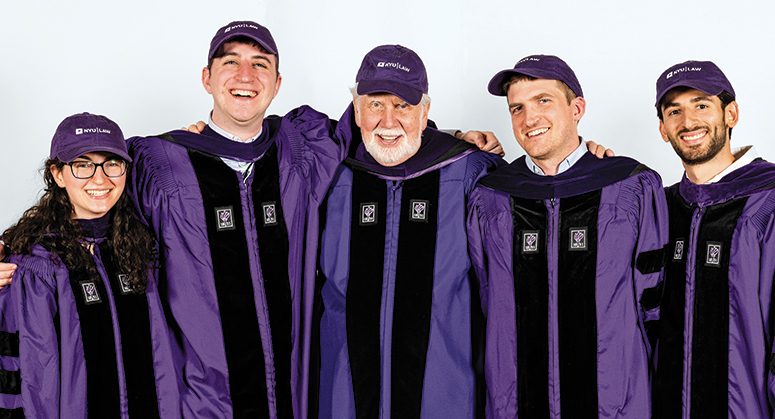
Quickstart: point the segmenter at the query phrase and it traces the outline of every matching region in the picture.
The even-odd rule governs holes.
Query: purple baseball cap
[[[507,92],[503,90],[503,84],[514,74],[522,74],[540,79],[560,80],[564,83],[579,97],[583,97],[583,93],[579,82],[573,70],[561,58],[551,55],[532,55],[519,60],[515,65],[513,69],[507,69],[499,72],[491,79],[488,85],[488,91],[492,94],[498,96],[507,96]]]
[[[356,77],[357,87],[357,94],[362,95],[377,93],[389,93],[399,97],[412,105],[420,104],[423,94],[428,94],[428,83],[426,70],[421,59],[414,51],[399,45],[383,45],[372,49],[364,58]]]
[[[129,155],[123,133],[117,124],[104,116],[87,113],[83,113],[70,116],[64,119],[57,128],[51,143],[50,158],[56,158],[63,162],[70,162],[90,152],[103,152],[116,154],[129,162],[133,162]]]
[[[208,55],[208,64],[220,46],[231,39],[238,36],[245,36],[255,41],[270,53],[279,57],[278,51],[274,40],[269,30],[260,24],[250,21],[234,21],[219,29],[216,33],[211,42],[210,49]]]
[[[731,84],[724,74],[713,62],[707,61],[687,61],[672,66],[663,72],[658,79],[656,85],[657,96],[656,97],[655,107],[658,107],[661,100],[671,89],[681,86],[688,87],[699,90],[711,96],[716,96],[727,90],[734,98],[736,96]]]

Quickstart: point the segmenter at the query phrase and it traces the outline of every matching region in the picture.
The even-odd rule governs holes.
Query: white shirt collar
[[[557,175],[558,175],[568,170],[587,153],[586,143],[579,136],[580,143],[578,147],[565,159],[559,164]],[[533,162],[529,155],[525,155],[525,162],[529,170],[538,175],[545,176],[545,174],[541,168]]]
[[[758,153],[753,146],[746,146],[734,149],[732,151],[735,161],[724,170],[705,183],[706,184],[716,183],[728,174],[750,163],[754,160],[759,157]]]

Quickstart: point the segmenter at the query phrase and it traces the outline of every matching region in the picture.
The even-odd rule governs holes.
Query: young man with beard
[[[427,126],[430,103],[426,71],[419,55],[397,44],[375,47],[363,59],[353,91],[354,100],[339,120],[335,136],[343,142],[361,143],[338,170],[327,199],[325,230],[322,234],[320,260],[321,313],[319,326],[320,362],[319,418],[473,418],[480,407],[481,384],[474,371],[481,334],[477,334],[478,297],[472,287],[465,235],[465,203],[477,180],[503,160]]]
[[[202,71],[202,85],[214,98],[209,123],[200,135],[178,130],[154,137],[129,139],[129,150],[136,164],[129,175],[128,188],[147,223],[154,229],[161,244],[162,274],[161,292],[168,305],[169,321],[179,328],[178,340],[184,418],[306,418],[302,346],[307,344],[301,329],[303,276],[314,282],[318,239],[318,207],[345,152],[345,144],[331,140],[329,118],[304,105],[282,117],[264,115],[283,81],[278,70],[279,52],[268,29],[252,21],[233,22],[219,29],[211,42],[207,66]]]
[[[656,106],[662,138],[671,144],[683,162],[686,174],[681,181],[666,190],[670,221],[670,240],[657,350],[657,368],[653,389],[654,418],[772,418],[775,395],[774,363],[772,358],[774,315],[772,303],[773,281],[775,274],[775,166],[759,158],[752,146],[732,150],[730,144],[732,128],[738,123],[739,113],[734,90],[723,72],[711,61],[689,61],[671,66],[657,80]]]
[[[468,235],[472,263],[480,281],[482,306],[487,318],[485,373],[488,391],[487,415],[491,418],[603,417],[648,418],[650,411],[650,370],[651,348],[646,331],[647,323],[656,319],[665,246],[667,239],[667,208],[659,174],[629,158],[617,157],[598,160],[586,151],[576,128],[587,107],[580,84],[571,68],[557,56],[535,55],[521,59],[514,68],[501,71],[489,82],[489,93],[507,97],[515,137],[527,155],[483,178],[469,198]]]

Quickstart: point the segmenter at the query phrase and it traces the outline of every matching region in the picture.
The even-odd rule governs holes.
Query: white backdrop
[[[37,201],[43,185],[39,170],[48,153],[50,140],[58,123],[66,116],[83,111],[103,114],[118,122],[126,136],[156,134],[207,118],[212,102],[200,82],[210,40],[217,29],[232,20],[254,20],[270,28],[278,45],[283,84],[268,113],[282,114],[305,103],[337,119],[350,99],[349,91],[363,55],[378,44],[398,43],[414,49],[423,59],[429,74],[432,118],[442,127],[493,130],[504,144],[509,162],[523,153],[513,137],[504,98],[490,96],[485,88],[491,76],[529,54],[558,54],[575,70],[585,93],[588,108],[579,128],[581,135],[615,149],[618,154],[632,156],[660,172],[666,185],[681,180],[681,162],[659,135],[654,107],[655,80],[667,66],[690,59],[713,60],[726,73],[736,91],[742,119],[733,134],[733,146],[754,144],[763,158],[775,161],[775,147],[766,129],[774,88],[775,1],[767,0],[735,3],[717,0],[690,1],[664,0],[642,2],[558,0],[450,0],[435,2],[418,0],[368,1],[285,0],[281,1],[197,0],[183,2],[136,0],[131,2],[4,0],[0,6],[0,39],[3,64],[0,73],[0,232],[17,220],[23,211]]]

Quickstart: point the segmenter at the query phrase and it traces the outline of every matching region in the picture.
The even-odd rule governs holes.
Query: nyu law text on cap
[[[423,95],[428,93],[428,83],[426,70],[422,61],[418,55],[410,49],[399,45],[383,45],[372,49],[364,58],[356,77],[357,87],[357,94],[364,95],[378,93],[389,93],[397,96],[413,106],[419,104]]]
[[[234,21],[220,28],[216,33],[211,42],[208,57],[208,64],[220,46],[234,37],[245,36],[255,41],[270,53],[279,57],[278,51],[274,40],[269,30],[260,24],[250,21]]]
[[[51,143],[50,158],[56,158],[63,162],[70,162],[88,153],[96,152],[114,153],[127,161],[132,162],[128,152],[125,140],[122,132],[117,124],[104,116],[87,113],[81,113],[66,118],[59,124]]]
[[[656,85],[657,94],[656,98],[655,107],[658,107],[663,97],[673,88],[682,86],[692,88],[701,91],[707,95],[716,96],[727,90],[734,98],[736,96],[731,84],[722,71],[713,63],[709,61],[687,61],[672,66],[663,72],[658,79]]]

